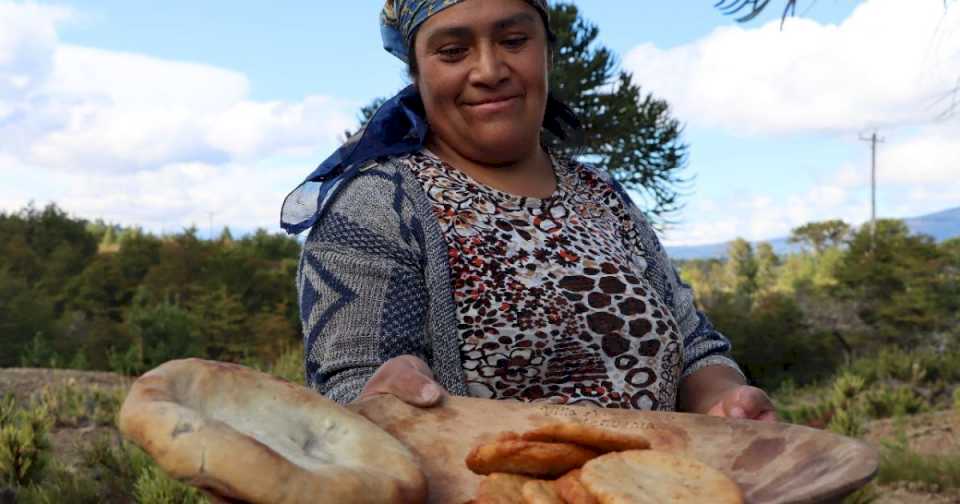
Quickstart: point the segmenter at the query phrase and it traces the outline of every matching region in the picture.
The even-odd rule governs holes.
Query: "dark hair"
[[[571,133],[575,143],[582,143],[582,124],[573,110],[567,105],[555,97],[552,91],[548,92],[546,109],[542,126],[562,141],[571,140]],[[418,29],[412,36],[408,51],[407,73],[412,80],[416,78],[419,70],[416,62],[415,45]],[[549,56],[553,57],[558,40],[555,34],[549,27],[548,21],[544,13],[539,11],[546,30]]]

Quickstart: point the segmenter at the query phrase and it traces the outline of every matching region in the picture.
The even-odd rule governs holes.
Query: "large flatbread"
[[[365,418],[308,389],[241,366],[195,359],[171,361],[142,376],[134,383],[122,407],[118,424],[123,434],[146,450],[169,475],[220,496],[252,503],[298,504],[305,503],[371,504],[376,503],[425,503],[428,486],[414,454],[403,444]]]
[[[580,474],[580,479],[585,488],[602,504],[675,504],[684,503],[743,504],[742,494],[737,484],[719,471],[692,458],[654,450],[632,450],[620,452],[612,452],[593,459],[584,465]]]

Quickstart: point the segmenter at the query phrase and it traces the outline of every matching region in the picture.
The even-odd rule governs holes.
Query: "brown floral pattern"
[[[679,330],[667,306],[644,278],[644,251],[631,219],[614,190],[586,166],[569,160],[553,159],[558,186],[553,196],[541,199],[512,195],[481,184],[440,160],[427,150],[400,159],[414,172],[431,201],[449,246],[449,257],[461,339],[461,355],[470,394],[478,397],[573,404],[587,402],[601,407],[674,410],[683,354]]]

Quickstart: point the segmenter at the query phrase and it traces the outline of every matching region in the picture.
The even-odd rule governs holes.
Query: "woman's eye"
[[[437,53],[441,55],[442,57],[450,59],[454,59],[462,56],[466,53],[466,48],[460,47],[446,47],[438,50]]]
[[[521,47],[528,41],[528,37],[524,36],[514,37],[503,40],[504,45],[510,48],[517,48]]]

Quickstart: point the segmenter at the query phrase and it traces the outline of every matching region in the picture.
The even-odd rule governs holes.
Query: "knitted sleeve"
[[[665,303],[669,306],[683,336],[684,353],[682,379],[707,366],[714,365],[728,366],[743,375],[739,367],[730,355],[731,345],[729,339],[715,329],[705,314],[696,309],[692,288],[683,282],[659,240],[655,231],[646,218],[619,183],[611,178],[607,178],[618,194],[627,209],[637,228],[645,251],[645,259],[647,266],[644,276],[662,297]]]
[[[304,341],[306,383],[312,388],[341,404],[352,402],[379,366],[388,359],[405,354],[415,355],[426,360],[428,351],[425,334],[428,298],[424,280],[423,230],[413,213],[396,171],[374,167],[353,180],[340,191],[310,232],[304,245],[298,270],[297,282]]]

